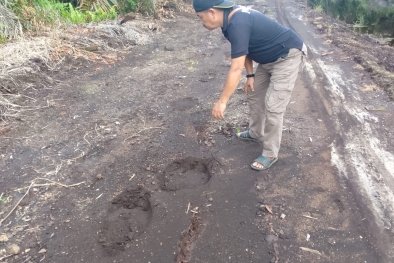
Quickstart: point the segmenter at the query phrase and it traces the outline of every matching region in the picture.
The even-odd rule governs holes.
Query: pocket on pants
[[[290,100],[292,91],[294,84],[290,84],[284,83],[285,84],[272,83],[273,87],[267,91],[266,98],[266,107],[268,111],[276,113],[281,113],[285,111],[288,104]]]

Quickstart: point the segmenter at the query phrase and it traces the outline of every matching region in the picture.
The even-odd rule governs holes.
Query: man
[[[239,83],[242,72],[245,66],[247,81],[243,88],[247,96],[250,112],[250,119],[249,130],[235,134],[239,139],[263,142],[263,154],[257,158],[250,168],[257,170],[265,170],[278,160],[278,154],[282,135],[283,117],[286,108],[290,100],[291,95],[303,57],[303,51],[305,47],[302,40],[294,31],[279,24],[258,11],[237,6],[229,0],[193,0],[193,7],[204,26],[210,30],[221,27],[224,35],[231,44],[231,65],[223,91],[219,99],[213,107],[212,116],[217,119],[223,119],[227,103]],[[259,63],[254,74],[253,71],[253,61]]]

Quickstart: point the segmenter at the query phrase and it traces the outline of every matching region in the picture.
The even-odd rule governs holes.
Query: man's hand
[[[224,103],[219,100],[215,104],[212,111],[212,117],[216,118],[217,119],[224,119],[224,112],[226,108],[226,103]]]
[[[248,87],[250,87],[252,92],[253,90],[254,92],[254,77],[250,77],[252,78],[247,78],[247,80],[243,88],[245,94],[248,94]]]

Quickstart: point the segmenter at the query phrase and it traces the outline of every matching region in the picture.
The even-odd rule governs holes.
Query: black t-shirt
[[[280,57],[286,57],[289,51],[289,49],[294,48],[302,49],[303,43],[302,39],[291,29],[281,25],[258,11],[241,7],[241,10],[236,11],[228,23],[228,15],[233,9],[224,10],[224,24],[222,30],[224,36],[228,39],[231,44],[231,57],[236,58],[245,55],[257,63],[264,64],[274,62]],[[235,5],[234,9],[240,7]]]

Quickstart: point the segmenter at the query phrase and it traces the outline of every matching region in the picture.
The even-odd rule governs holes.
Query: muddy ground
[[[319,17],[300,3],[279,1],[244,2],[297,30],[309,47],[309,58],[305,69],[301,72],[285,117],[282,146],[278,162],[269,171],[257,172],[248,167],[261,151],[261,144],[236,140],[233,133],[238,129],[246,129],[248,124],[248,108],[245,97],[240,89],[235,92],[227,108],[224,122],[210,118],[211,108],[221,92],[230,64],[230,47],[219,31],[207,32],[193,13],[178,13],[176,18],[163,20],[161,29],[154,33],[152,44],[136,46],[113,66],[84,60],[81,65],[51,75],[55,82],[18,91],[34,100],[37,108],[16,119],[10,119],[2,123],[0,172],[1,218],[5,217],[26,192],[32,181],[38,179],[16,209],[0,226],[3,239],[0,250],[16,243],[21,249],[19,254],[5,258],[4,262],[281,262],[393,262],[392,173],[390,169],[394,150],[393,103],[375,78],[353,58],[359,47],[332,45],[317,25],[321,24]],[[353,32],[331,30],[333,40],[354,36]],[[376,42],[374,52],[385,51],[391,47],[382,47]],[[19,104],[32,104],[31,100],[21,96]],[[370,146],[372,141],[380,151]],[[53,181],[61,184],[44,185]]]

